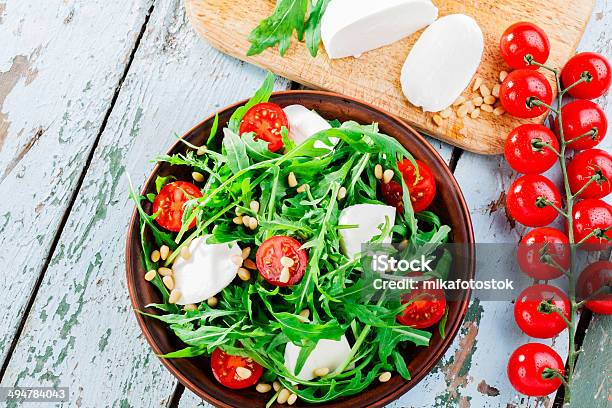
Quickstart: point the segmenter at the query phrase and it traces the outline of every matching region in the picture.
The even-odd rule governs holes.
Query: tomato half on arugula
[[[582,189],[579,198],[605,198],[611,191],[612,167],[612,156],[604,150],[598,149],[588,149],[577,154],[570,162],[567,167],[568,179],[572,194],[575,194]],[[590,181],[594,175],[599,179]],[[583,189],[588,182],[590,184]]]
[[[271,152],[275,152],[281,149],[284,145],[282,138],[281,131],[282,127],[289,129],[289,123],[286,115],[282,108],[278,105],[270,102],[265,102],[253,106],[246,112],[241,122],[239,131],[241,135],[245,133],[253,132],[256,138],[268,142],[268,148]]]
[[[415,160],[418,167],[419,175],[418,180],[416,169],[410,160],[406,159],[398,163],[398,168],[401,173],[410,193],[411,203],[415,213],[425,210],[434,200],[436,193],[436,185],[433,173],[429,166],[419,160]],[[400,213],[404,211],[403,198],[403,190],[401,184],[392,180],[388,183],[381,184],[381,192],[386,203],[395,207]]]
[[[263,374],[263,367],[252,359],[246,357],[231,355],[226,353],[218,347],[212,353],[210,362],[212,371],[214,376],[218,382],[227,387],[233,389],[241,389],[250,387],[257,383]]]
[[[566,294],[556,287],[544,284],[539,284],[528,287],[520,293],[516,301],[514,307],[514,312],[515,320],[520,329],[526,334],[531,337],[543,339],[551,338],[557,335],[568,327],[562,317],[556,312],[548,313],[539,309],[541,303],[546,302],[560,311],[569,321],[570,303]]]
[[[563,275],[563,272],[558,269],[555,264],[566,270],[570,267],[570,254],[569,239],[564,233],[557,229],[549,227],[540,227],[529,231],[520,241],[517,252],[517,259],[519,266],[523,272],[537,280],[548,280],[555,279]],[[548,264],[544,262],[547,258],[551,260]]]
[[[397,321],[403,325],[418,329],[424,329],[432,326],[441,320],[445,313],[446,307],[446,300],[444,291],[439,288],[424,288],[424,281],[418,281],[415,289],[413,289],[410,293],[402,295],[401,299],[401,303],[407,305],[401,314],[397,316]],[[409,276],[415,277],[419,274],[411,274]]]
[[[520,177],[511,185],[506,198],[506,207],[510,216],[518,222],[526,226],[533,227],[538,227],[547,225],[553,222],[558,216],[558,212],[551,204],[559,208],[561,207],[561,196],[559,190],[550,180],[543,176],[530,174]]]
[[[564,374],[564,364],[560,356],[549,346],[539,343],[528,343],[517,348],[510,357],[507,369],[507,373],[511,384],[517,391],[527,396],[540,397],[548,395],[558,389],[562,383],[558,377],[547,378],[545,374],[546,369],[555,371],[562,375]]]
[[[198,187],[191,183],[182,181],[175,181],[164,186],[155,198],[152,209],[153,214],[157,214],[155,221],[162,227],[173,232],[177,232],[181,230],[185,203],[189,200],[202,197],[202,193]],[[189,226],[189,228],[193,228],[196,224],[195,218]]]
[[[262,243],[256,254],[256,264],[260,274],[267,282],[273,285],[282,287],[294,285],[302,279],[308,262],[308,257],[306,251],[301,248],[302,244],[293,238],[286,236],[273,236]]]
[[[580,275],[577,284],[577,290],[578,294],[581,299],[588,299],[585,305],[590,310],[595,313],[607,315],[612,315],[612,294],[609,288],[607,292],[603,292],[604,286],[612,287],[612,262],[608,261],[598,261],[586,267]]]

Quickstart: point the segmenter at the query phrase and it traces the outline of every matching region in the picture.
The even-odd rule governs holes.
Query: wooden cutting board
[[[311,57],[305,45],[294,39],[285,57],[281,57],[276,49],[269,49],[257,56],[247,57],[246,52],[250,44],[247,38],[253,28],[274,10],[275,0],[251,0],[247,3],[234,0],[185,0],[188,17],[199,34],[221,51],[312,88],[333,91],[363,100],[400,117],[421,131],[441,140],[471,151],[484,154],[497,154],[503,152],[503,144],[508,132],[521,122],[506,115],[498,116],[483,111],[477,119],[459,117],[454,113],[439,126],[432,121],[433,115],[411,105],[402,94],[399,80],[401,68],[411,48],[421,32],[391,45],[365,53],[359,58],[329,59],[322,45],[316,58]],[[485,52],[475,78],[480,77],[490,89],[499,82],[499,71],[508,70],[498,51],[499,37],[510,24],[520,21],[532,21],[548,33],[551,43],[550,65],[560,67],[575,51],[594,5],[594,0],[484,0],[448,1],[434,0],[441,16],[456,13],[464,13],[475,18],[483,31],[485,39]],[[463,95],[470,99],[478,96],[469,86]]]

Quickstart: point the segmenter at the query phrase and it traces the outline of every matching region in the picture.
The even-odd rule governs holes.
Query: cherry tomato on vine
[[[157,213],[155,220],[160,226],[170,231],[176,232],[180,231],[182,224],[182,219],[184,211],[184,204],[190,199],[202,197],[202,193],[198,187],[191,183],[182,181],[175,181],[164,186],[155,198],[152,209],[153,214]],[[193,228],[196,223],[195,218],[188,228]]]
[[[550,394],[559,388],[562,384],[560,378],[544,378],[543,375],[547,368],[558,372],[559,374],[564,375],[564,364],[560,356],[549,346],[539,343],[530,343],[521,346],[514,351],[509,360],[507,372],[510,382],[517,391],[527,396],[542,397]]]
[[[587,266],[579,276],[577,284],[577,291],[580,299],[589,299],[586,303],[586,307],[594,313],[608,315],[612,315],[612,295],[610,292],[604,293],[599,293],[593,296],[597,292],[604,286],[612,286],[612,262],[608,261],[599,261]]]
[[[287,117],[285,113],[279,105],[269,102],[257,104],[250,108],[245,114],[240,125],[239,131],[241,135],[250,132],[255,132],[255,139],[260,139],[268,142],[268,149],[273,152],[280,150],[284,145],[282,139],[281,130],[283,126],[289,130],[289,125]]]
[[[575,98],[590,99],[594,99],[603,95],[610,87],[612,79],[611,68],[609,63],[605,57],[600,54],[589,52],[585,52],[574,55],[566,64],[562,71],[561,76],[563,86],[567,88],[579,80],[586,70],[591,77],[590,81],[579,84],[571,88],[568,93]]]
[[[607,132],[608,124],[606,116],[602,109],[592,101],[584,100],[576,100],[563,106],[561,110],[563,121],[563,129],[564,137],[567,142],[579,137],[596,128],[598,133],[594,136],[586,136],[572,142],[567,146],[573,149],[582,150],[594,147],[602,141],[605,137]],[[558,123],[556,120],[554,126],[556,134],[560,136]]]
[[[598,175],[601,180],[591,182],[580,194],[579,198],[604,198],[611,192],[612,166],[612,156],[606,151],[599,149],[588,149],[577,154],[569,163],[567,167],[568,181],[573,194],[579,191],[593,176]]]
[[[434,200],[436,193],[436,185],[433,173],[428,165],[418,160],[415,160],[419,170],[419,177],[417,181],[416,176],[416,171],[411,161],[406,159],[398,163],[398,167],[407,186],[410,194],[411,202],[414,212],[419,212],[425,210]],[[381,189],[384,200],[390,205],[395,207],[399,212],[403,212],[403,194],[402,187],[399,183],[392,180],[388,183],[382,183]]]
[[[444,291],[438,288],[434,289],[425,289],[422,281],[418,283],[418,287],[407,294],[401,296],[401,304],[408,304],[401,314],[397,316],[398,322],[403,325],[418,329],[428,328],[440,321],[444,315],[446,307],[446,300]],[[419,276],[416,274],[411,274],[408,276]]]
[[[591,236],[584,241],[584,249],[589,250],[601,250],[610,247],[612,239],[612,206],[601,200],[595,199],[585,199],[575,204],[572,211],[573,215],[573,230],[575,242],[579,243],[594,231],[598,229],[604,233],[607,238],[601,237]]]
[[[548,280],[555,279],[563,275],[563,272],[553,265],[556,264],[567,270],[570,265],[570,256],[569,239],[565,234],[557,229],[549,227],[540,227],[529,231],[520,241],[517,252],[517,258],[519,266],[523,272],[537,280]],[[552,264],[543,262],[543,257],[550,257]]]
[[[550,105],[553,97],[551,85],[542,73],[529,69],[517,69],[509,74],[505,79],[501,85],[499,98],[502,105],[509,114],[518,118],[534,118],[547,112],[547,108],[543,106],[537,106],[530,104],[533,98]]]
[[[218,347],[212,353],[210,362],[212,371],[214,376],[218,382],[227,387],[233,389],[240,389],[247,388],[257,383],[263,374],[263,367],[252,359],[246,357],[231,355],[226,353]]]
[[[302,244],[293,238],[286,236],[273,236],[262,243],[256,254],[256,262],[259,272],[266,281],[272,285],[284,287],[296,284],[302,279],[308,262],[308,257],[306,251],[301,248]]]
[[[526,175],[519,178],[511,185],[506,198],[506,205],[509,215],[518,222],[526,226],[533,227],[538,227],[547,225],[556,219],[558,213],[556,209],[545,202],[553,203],[557,208],[561,208],[561,196],[559,190],[550,180],[543,176],[539,175]]]
[[[557,335],[567,328],[566,323],[557,312],[547,313],[539,311],[540,304],[544,301],[560,310],[567,319],[570,320],[570,303],[568,298],[565,293],[556,287],[544,284],[538,284],[525,288],[518,297],[514,306],[514,312],[515,320],[520,329],[526,334],[531,337],[543,339],[551,338]]]
[[[505,143],[505,157],[509,164],[515,171],[525,174],[537,174],[545,172],[552,167],[558,158],[555,151],[559,152],[559,145],[556,137],[549,129],[542,125],[538,124],[523,124],[511,131],[508,136]],[[546,144],[554,149],[554,151],[542,144]]]
[[[502,57],[509,66],[515,69],[525,68],[537,70],[539,66],[528,64],[525,60],[525,56],[529,54],[533,57],[533,60],[541,64],[546,63],[550,53],[550,44],[547,36],[543,30],[534,24],[527,22],[519,22],[508,27],[501,37],[500,44],[500,49]]]

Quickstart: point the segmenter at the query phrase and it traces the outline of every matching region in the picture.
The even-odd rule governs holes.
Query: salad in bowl
[[[428,246],[432,252],[457,236],[459,241],[472,242],[471,225],[465,204],[452,179],[452,192],[438,185],[442,179],[425,161],[418,160],[395,138],[382,133],[376,120],[366,124],[343,118],[325,118],[314,109],[299,104],[275,103],[272,94],[274,77],[270,75],[247,103],[209,121],[208,134],[181,138],[171,153],[157,157],[158,167],[142,194],[129,192],[136,206],[132,229],[128,236],[128,284],[140,325],[157,354],[187,386],[217,405],[228,406],[286,404],[337,404],[386,384],[394,384],[363,402],[361,406],[371,406],[382,398],[398,398],[408,381],[420,379],[437,361],[458,329],[468,302],[447,301],[444,291],[418,286],[398,296],[387,296],[385,290],[373,291],[364,272],[364,244],[394,244],[406,252]],[[447,250],[435,257],[432,275],[419,274],[418,280],[474,274],[469,260],[458,265]]]

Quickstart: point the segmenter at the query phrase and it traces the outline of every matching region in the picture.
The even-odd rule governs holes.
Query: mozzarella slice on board
[[[283,109],[288,119],[290,130],[289,137],[298,145],[302,143],[310,137],[319,132],[331,128],[328,122],[316,112],[301,105],[295,104],[297,105],[289,105]],[[317,148],[324,148],[331,149],[332,147],[320,141],[316,141],[313,146]],[[338,143],[338,138],[330,138],[330,140],[334,145]]]
[[[410,35],[435,21],[438,15],[438,9],[428,0],[332,0],[327,8],[321,21],[321,35],[326,51],[330,58],[341,58],[349,56],[358,56],[363,53],[395,42]]]
[[[176,258],[172,268],[174,273],[175,287],[182,294],[177,303],[182,305],[201,302],[217,294],[231,283],[237,274],[237,265],[230,259],[234,255],[241,256],[241,250],[237,244],[206,244],[207,237],[194,238],[189,247],[190,258],[186,259],[180,256]]]
[[[484,39],[481,29],[473,18],[462,14],[453,14],[441,18],[433,23],[424,31],[411,50],[403,66],[400,79],[404,95],[415,106],[422,107],[424,111],[437,112],[446,108],[451,105],[469,84],[481,61],[484,47]]]
[[[368,243],[375,237],[380,235],[382,226],[385,225],[386,219],[388,218],[389,225],[393,226],[395,223],[396,209],[390,206],[377,204],[360,204],[351,206],[342,209],[339,219],[339,225],[357,225],[357,228],[346,228],[340,229],[341,245],[346,257],[353,258],[362,251],[362,244]],[[387,236],[381,243],[391,243],[391,236]]]
[[[314,371],[319,368],[327,368],[332,372],[337,368],[348,358],[351,348],[344,334],[338,341],[334,340],[324,339],[319,340],[317,344],[306,360],[302,370],[295,376],[305,381],[315,378]],[[297,361],[301,348],[290,342],[286,345],[284,357],[285,366],[291,374],[295,374],[295,369]],[[347,369],[352,369],[355,365],[350,365]]]

